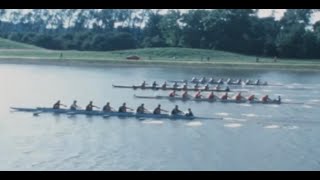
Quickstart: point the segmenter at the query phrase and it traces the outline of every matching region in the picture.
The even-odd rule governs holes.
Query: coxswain
[[[193,117],[194,116],[191,110],[191,108],[188,108],[188,113],[186,113],[186,116],[191,117]]]

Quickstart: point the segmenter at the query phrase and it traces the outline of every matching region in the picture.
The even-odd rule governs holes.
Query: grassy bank
[[[259,58],[258,64],[256,61],[256,57],[220,51],[211,50],[180,48],[150,48],[129,50],[101,52],[89,51],[56,51],[43,49],[21,43],[18,43],[6,40],[0,38],[0,62],[7,63],[33,63],[50,64],[55,63],[63,65],[65,64],[74,65],[78,64],[89,65],[117,64],[138,65],[144,65],[183,66],[214,68],[218,67],[237,68],[265,68],[288,69],[307,69],[320,70],[320,60],[306,60],[284,59],[280,59],[275,63],[272,58]],[[126,56],[135,55],[139,56],[142,60],[126,60]],[[62,54],[62,58],[60,58],[61,52]]]

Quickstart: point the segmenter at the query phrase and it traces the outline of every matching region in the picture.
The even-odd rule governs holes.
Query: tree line
[[[171,10],[163,14],[159,10],[141,9],[71,9],[56,10],[33,9],[25,13],[19,10],[12,10],[0,9],[0,36],[12,40],[32,44],[49,49],[62,50],[84,50],[101,51],[156,47],[179,47],[209,49],[213,49],[258,56],[276,56],[284,58],[320,58],[320,21],[311,24],[310,18],[318,9],[288,9],[279,21],[273,16],[261,18],[257,16],[259,9],[228,9],[206,10],[190,10],[184,13],[178,10]]]

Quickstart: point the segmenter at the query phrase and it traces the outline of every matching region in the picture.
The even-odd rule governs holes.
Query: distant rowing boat
[[[145,86],[147,87],[138,86],[132,85],[134,86],[115,85],[111,85],[115,88],[123,88],[138,89],[161,90],[168,90],[185,91],[206,91],[223,92],[246,92],[248,91],[240,90],[228,90],[227,88],[223,89],[209,88],[207,89],[203,87],[195,88],[190,88],[176,87],[178,88],[170,87],[164,87],[166,88],[161,87]]]
[[[282,102],[277,101],[279,100],[274,100],[265,102],[261,101],[256,101],[258,100],[251,101],[244,99],[243,99],[239,101],[235,100],[236,99],[231,99],[223,100],[216,98],[212,99],[204,98],[199,98],[189,97],[191,96],[184,98],[180,96],[178,97],[160,96],[143,96],[135,95],[133,96],[137,98],[150,99],[161,99],[174,100],[191,101],[196,101],[213,102],[230,103],[249,103],[247,102],[254,104],[279,104],[284,103]],[[290,102],[283,102],[285,103],[289,103]]]
[[[199,83],[200,84],[215,84],[226,85],[243,86],[243,85],[248,86],[268,86],[268,83],[266,82],[260,83],[244,82],[240,81],[242,82],[231,81],[233,82],[219,81],[206,81],[194,80],[196,81],[188,80],[170,80],[167,82],[176,83],[190,83],[195,84]],[[279,85],[273,84],[269,86],[281,86]]]
[[[10,107],[12,110],[25,112],[42,113],[53,113],[58,114],[77,115],[81,115],[98,116],[107,117],[111,116],[126,117],[144,118],[165,119],[177,119],[192,120],[196,119],[203,120],[218,119],[216,118],[203,117],[191,116],[179,115],[159,114],[146,114],[148,113],[139,114],[131,112],[123,112],[125,113],[119,112],[108,112],[98,111],[92,110],[94,111],[78,110],[60,109],[46,108],[42,107],[34,108],[28,108]]]

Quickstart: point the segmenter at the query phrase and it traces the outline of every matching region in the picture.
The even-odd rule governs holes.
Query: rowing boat
[[[250,86],[266,86],[269,84],[266,82],[262,83],[258,83],[242,82],[234,82],[218,81],[220,82],[216,81],[199,81],[183,80],[177,80],[175,81],[171,80],[167,82],[176,83],[187,83],[198,84],[196,83],[203,84],[218,84],[222,85],[224,84],[228,85],[232,85],[243,86],[241,85]],[[272,86],[274,86],[273,84]]]
[[[134,86],[115,85],[111,85],[115,88],[122,88],[139,89],[143,89],[160,90],[168,90],[185,91],[204,91],[225,92],[246,92],[248,91],[240,90],[231,90],[227,88],[223,89],[210,88],[206,89],[205,87],[194,88],[190,88],[176,87],[178,88],[170,87],[162,88],[164,87],[159,87],[145,86],[147,87],[138,86],[132,85]]]
[[[217,119],[215,118],[200,117],[194,116],[177,115],[161,114],[150,114],[146,113],[140,114],[142,113],[124,112],[125,113],[119,112],[108,112],[98,111],[92,110],[94,111],[79,110],[59,109],[47,108],[43,107],[33,108],[28,108],[10,107],[12,110],[26,112],[32,112],[53,113],[61,114],[76,115],[80,115],[99,116],[108,117],[112,116],[125,117],[146,118],[163,119],[177,119],[192,120],[197,119],[202,120]]]
[[[164,96],[156,95],[158,96],[143,96],[135,95],[133,96],[137,98],[150,99],[165,99],[175,101],[175,100],[190,101],[196,101],[213,102],[230,103],[246,103],[248,102],[254,104],[280,104],[282,103],[276,100],[268,101],[266,102],[254,100],[255,101],[249,101],[245,99],[240,100],[231,99],[223,100],[216,98],[210,99],[206,98],[202,98],[186,97],[184,98],[180,96],[176,97]]]

